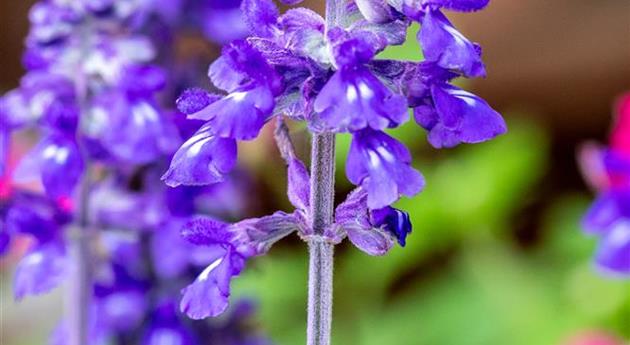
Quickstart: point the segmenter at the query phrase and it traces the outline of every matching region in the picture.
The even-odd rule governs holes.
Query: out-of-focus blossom
[[[606,148],[601,148],[592,144],[584,146],[580,155],[580,162],[585,176],[596,189],[599,195],[585,216],[583,222],[586,231],[601,238],[600,244],[595,257],[595,261],[599,268],[608,273],[625,277],[630,276],[630,151],[627,146],[627,140],[630,136],[630,128],[628,124],[630,120],[630,95],[626,94],[621,98],[617,111],[617,121],[612,131],[610,146]]]

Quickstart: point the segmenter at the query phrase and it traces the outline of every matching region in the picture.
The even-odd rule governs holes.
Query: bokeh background
[[[587,139],[605,142],[610,125],[615,98],[630,89],[630,0],[494,0],[486,10],[475,14],[449,14],[458,29],[483,46],[488,78],[467,82],[466,86],[505,115],[511,132],[493,142],[439,151],[427,147],[424,132],[413,124],[392,131],[415,152],[414,165],[427,176],[427,189],[417,197],[400,201],[399,206],[409,211],[415,228],[405,248],[396,248],[385,258],[371,258],[345,244],[336,251],[334,344],[353,345],[385,344],[390,345],[622,345],[630,339],[630,283],[600,275],[589,262],[597,241],[582,234],[579,220],[593,198],[580,176],[575,157],[576,148]],[[305,245],[295,238],[276,246],[268,256],[255,260],[235,283],[236,295],[254,297],[259,303],[259,325],[278,345],[291,345],[304,343],[307,257]],[[0,261],[0,345],[44,344],[62,311],[61,291],[15,303],[11,292],[11,274],[17,253]],[[272,143],[268,135],[242,147],[244,164],[251,171],[258,200],[249,212],[254,216],[289,207],[284,192],[283,166]],[[0,93],[17,86],[23,71],[20,62],[22,41],[28,29],[27,12],[33,1],[1,1],[0,7]],[[210,61],[219,48],[189,36],[173,49],[202,51]],[[342,171],[349,137],[339,137],[338,197],[351,189]],[[384,52],[388,58],[420,59],[419,46],[411,39],[409,44]],[[293,128],[304,158],[309,140],[303,129]],[[305,1],[305,5],[322,10],[323,1]]]

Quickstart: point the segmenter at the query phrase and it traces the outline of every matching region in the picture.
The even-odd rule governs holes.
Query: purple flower
[[[336,72],[320,92],[315,101],[314,108],[326,129],[338,132],[354,132],[369,127],[376,130],[382,130],[388,127],[396,127],[408,119],[407,105],[404,96],[395,94],[379,81],[365,66],[346,67]]]
[[[406,243],[406,237],[411,231],[412,226],[409,217],[407,213],[389,206],[380,209],[370,210],[367,205],[368,194],[361,186],[349,194],[345,201],[338,206],[335,211],[335,223],[332,227],[340,227],[346,234],[350,240],[356,247],[370,255],[377,256],[385,255],[392,247],[396,238],[403,248]]]
[[[249,32],[249,28],[244,19],[243,13],[240,8],[241,0],[212,0],[206,4],[202,15],[203,19],[201,23],[204,35],[212,40],[221,44],[225,44],[237,39],[244,38]]]
[[[231,279],[239,274],[244,267],[246,260],[251,257],[261,255],[267,252],[273,243],[298,229],[294,216],[279,212],[270,216],[254,219],[249,219],[230,225],[208,218],[197,218],[192,220],[185,225],[182,233],[191,243],[209,247],[213,253],[212,263],[204,269],[194,282],[182,291],[181,310],[193,319],[200,319],[221,314],[227,309]]]
[[[457,31],[443,14],[437,10],[428,10],[423,17],[422,22],[422,28],[418,35],[418,38],[422,46],[424,55],[427,61],[433,61],[443,68],[462,72],[466,77],[478,77],[485,76],[485,68],[481,59],[481,48],[476,44],[469,42],[463,35]]]
[[[475,95],[448,84],[435,84],[430,87],[433,105],[420,105],[414,108],[414,115],[417,123],[429,131],[428,140],[435,148],[452,147],[462,143],[477,143],[489,140],[506,132],[507,128],[503,118],[483,100]]]
[[[207,121],[208,128],[216,135],[223,138],[230,138],[242,140],[250,140],[257,137],[260,130],[267,120],[274,106],[274,99],[268,88],[264,87],[247,87],[233,92],[226,97],[209,105],[201,110],[188,116],[187,118]]]
[[[583,225],[587,232],[600,236],[602,240],[597,251],[595,260],[598,266],[607,272],[614,274],[626,276],[630,274],[630,259],[627,254],[630,253],[630,189],[614,189],[599,196],[595,202],[591,207],[584,218]]]
[[[62,136],[56,135],[52,135],[45,138],[25,157],[16,170],[15,175],[19,181],[27,182],[34,179],[40,179],[48,195],[53,198],[66,197],[72,196],[73,191],[79,180],[83,172],[83,162],[78,148],[75,142]]]
[[[368,195],[364,189],[360,187],[350,193],[344,201],[335,209],[335,223],[334,227],[340,227],[346,234],[351,242],[359,249],[370,255],[377,256],[385,255],[394,246],[394,238],[392,234],[379,226],[373,223],[373,218],[367,204]]]
[[[21,259],[16,268],[14,279],[14,291],[16,299],[20,300],[27,295],[35,295],[48,292],[60,284],[65,275],[67,266],[65,250],[62,244],[58,242],[51,242],[36,246],[25,256]]]
[[[182,291],[183,296],[180,304],[182,312],[194,319],[202,319],[208,317],[217,316],[223,313],[228,307],[228,299],[230,295],[230,282],[233,276],[238,275],[244,267],[245,259],[240,255],[233,253],[233,249],[222,250],[217,248],[217,258],[198,276],[196,280]]]
[[[3,217],[5,229],[9,234],[24,234],[33,236],[39,244],[59,239],[62,233],[61,230],[63,226],[71,220],[67,213],[60,209],[58,205],[43,196],[15,190],[5,204],[0,204],[1,208],[6,208],[6,210],[0,210]]]
[[[611,226],[606,234],[604,234],[596,254],[595,259],[596,264],[605,272],[626,277],[630,274],[630,216],[616,222]]]
[[[241,10],[243,11],[246,21],[249,26],[251,32],[261,37],[268,37],[274,35],[279,15],[278,9],[273,2],[273,0],[242,0]]]
[[[117,92],[99,94],[92,102],[89,114],[89,118],[95,128],[96,133],[92,134],[116,161],[127,162],[137,164],[143,164],[154,160],[160,156],[175,151],[179,142],[175,127],[167,121],[155,102],[150,99],[138,97],[133,97]]]
[[[411,167],[411,155],[405,146],[383,132],[366,129],[354,133],[346,167],[346,173],[351,182],[364,188],[368,195],[367,204],[370,209],[377,209],[388,206],[397,200],[401,194],[411,197],[421,191],[424,186],[424,179],[420,173]]]
[[[182,184],[187,185],[196,185],[217,183],[224,179],[224,175],[230,171],[236,163],[236,142],[234,139],[217,137],[213,132],[210,124],[205,124],[198,132],[185,142],[182,146],[175,154],[168,170],[162,178],[169,186],[174,187]]]
[[[630,276],[630,152],[626,148],[624,140],[630,128],[627,121],[630,117],[629,96],[619,102],[618,115],[618,120],[611,136],[612,145],[608,148],[601,148],[595,145],[586,145],[580,152],[580,162],[586,179],[600,194],[587,212],[583,219],[583,226],[586,232],[597,236],[601,238],[595,258],[596,265],[606,273],[617,276],[626,277]]]
[[[176,314],[174,305],[170,302],[166,302],[159,306],[157,310],[153,312],[152,319],[145,332],[142,339],[142,345],[178,344],[179,345],[194,345],[198,343],[190,329],[184,326],[180,319]]]

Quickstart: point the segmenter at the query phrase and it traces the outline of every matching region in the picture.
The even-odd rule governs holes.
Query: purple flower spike
[[[422,20],[422,28],[418,35],[425,57],[427,61],[433,61],[443,68],[462,72],[466,77],[478,77],[485,76],[485,68],[481,58],[481,50],[479,46],[471,42],[458,32],[444,15],[438,10],[428,10],[425,14]]]
[[[184,143],[180,149],[175,153],[168,171],[162,177],[168,186],[175,187],[181,185],[200,185],[211,184],[223,181],[225,174],[232,170],[236,163],[237,148],[235,139],[225,138],[220,138],[212,133],[210,125],[206,124],[192,137]]]
[[[394,93],[373,75],[366,67],[359,66],[355,68],[343,68],[335,73],[315,99],[314,110],[319,113],[319,118],[316,122],[315,127],[323,127],[338,132],[358,131],[367,127],[378,130],[396,126],[408,120],[407,104],[405,97]]]
[[[412,225],[408,213],[389,206],[384,208],[372,211],[372,216],[374,224],[378,227],[382,227],[398,238],[398,242],[403,248],[406,244],[406,237],[412,230]]]
[[[19,165],[15,173],[16,181],[24,182],[28,182],[39,177],[48,195],[54,198],[71,196],[83,172],[83,163],[77,144],[63,136],[53,135],[42,140],[26,157]]]
[[[224,138],[231,138],[241,140],[250,140],[256,138],[265,122],[271,114],[274,106],[274,99],[272,94],[267,87],[258,87],[242,89],[234,92],[222,99],[209,105],[201,110],[188,116],[189,119],[196,119],[208,121],[208,129],[218,136]]]
[[[491,139],[506,132],[507,127],[501,115],[493,109],[483,100],[475,95],[453,86],[445,84],[431,86],[431,92],[435,105],[435,109],[428,106],[419,106],[414,109],[415,120],[429,132],[428,141],[436,148],[447,148],[456,146],[461,143],[480,143]]]
[[[59,285],[65,274],[65,269],[67,265],[64,248],[62,244],[58,242],[50,242],[39,246],[22,258],[17,267],[14,279],[14,284],[15,298],[19,300],[28,295],[34,295],[47,292]]]
[[[401,143],[383,132],[367,129],[354,133],[346,167],[346,173],[351,182],[357,185],[361,185],[368,192],[367,204],[370,209],[378,209],[388,206],[397,200],[401,194],[412,196],[420,192],[424,185],[424,179],[421,174],[410,166],[411,156],[407,148]]]
[[[604,235],[598,249],[595,260],[598,266],[606,272],[616,275],[630,276],[630,220],[627,218],[619,221],[611,227],[608,233]]]

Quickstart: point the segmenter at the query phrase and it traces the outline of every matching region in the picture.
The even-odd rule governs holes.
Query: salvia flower
[[[214,87],[226,93],[218,95],[195,88],[184,92],[178,100],[178,108],[192,120],[206,121],[200,130],[180,148],[163,178],[169,186],[219,183],[235,164],[237,140],[253,140],[273,118],[277,118],[275,138],[288,170],[288,196],[295,209],[292,213],[277,213],[271,216],[278,229],[265,228],[274,222],[264,218],[248,220],[229,225],[206,219],[190,225],[186,236],[192,241],[217,251],[215,260],[184,293],[182,309],[195,318],[218,315],[227,305],[230,279],[239,274],[248,258],[266,253],[268,243],[244,234],[269,234],[274,241],[282,237],[270,235],[275,231],[286,236],[292,227],[304,239],[337,243],[347,236],[358,248],[371,255],[384,255],[397,242],[403,247],[412,228],[409,215],[390,206],[402,196],[413,196],[422,190],[425,182],[421,174],[413,168],[410,150],[384,131],[400,126],[409,120],[409,111],[413,110],[415,121],[428,132],[428,141],[436,148],[453,147],[459,144],[485,142],[507,131],[503,118],[481,98],[451,84],[457,77],[480,77],[486,74],[481,57],[481,48],[458,32],[441,10],[469,12],[480,10],[488,4],[488,0],[360,0],[344,2],[337,11],[334,21],[327,21],[314,11],[303,8],[294,8],[282,13],[272,0],[242,0],[241,9],[252,34],[226,46],[218,59],[210,65],[208,76]],[[284,118],[305,123],[311,133],[349,133],[353,137],[346,164],[346,176],[357,188],[337,209],[334,223],[321,234],[312,230],[310,208],[311,183],[309,173],[293,149]],[[425,58],[422,62],[383,60],[378,55],[388,47],[405,43],[408,28],[414,20],[422,25],[418,36]],[[290,6],[298,1],[282,1]]]
[[[580,157],[583,170],[588,180],[599,192],[599,196],[588,211],[583,220],[583,225],[587,233],[592,234],[601,238],[600,244],[595,257],[595,261],[598,267],[604,271],[612,274],[625,277],[630,276],[630,152],[627,145],[627,139],[630,135],[630,127],[628,123],[630,116],[630,95],[624,95],[619,103],[617,123],[612,133],[610,147],[602,148],[592,144],[584,147]]]

